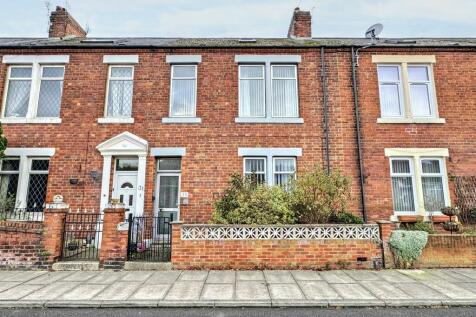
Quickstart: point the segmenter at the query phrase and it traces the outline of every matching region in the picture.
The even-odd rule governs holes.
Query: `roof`
[[[241,39],[237,38],[154,38],[150,37],[144,38],[73,38],[0,38],[0,48],[202,48],[253,47],[284,47],[294,47],[298,48],[309,47],[339,47],[364,46],[369,44],[369,39],[363,38],[318,38],[306,39],[272,38]],[[374,47],[476,47],[476,38],[381,38]]]

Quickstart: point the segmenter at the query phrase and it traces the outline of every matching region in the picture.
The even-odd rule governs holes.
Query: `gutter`
[[[327,83],[327,75],[325,65],[325,48],[321,46],[321,78],[323,98],[323,108],[324,130],[325,150],[326,168],[327,174],[330,174],[330,160],[329,139],[329,131],[328,110],[328,106]]]
[[[356,121],[356,132],[358,152],[359,173],[361,192],[361,202],[362,214],[364,222],[367,222],[366,208],[365,201],[365,191],[364,168],[362,153],[361,135],[360,126],[360,114],[358,96],[357,77],[356,72],[356,68],[358,65],[358,50],[356,51],[354,46],[351,47],[352,63],[352,80],[353,92],[354,106]]]

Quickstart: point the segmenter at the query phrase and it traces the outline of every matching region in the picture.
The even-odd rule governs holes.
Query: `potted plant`
[[[460,209],[456,206],[452,207],[450,206],[442,208],[441,207],[441,212],[445,215],[449,217],[458,216],[460,213]]]

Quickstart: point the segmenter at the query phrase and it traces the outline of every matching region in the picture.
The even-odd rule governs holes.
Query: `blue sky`
[[[151,36],[156,37],[285,37],[293,8],[299,5],[302,9],[313,10],[313,37],[361,37],[368,26],[377,22],[383,23],[385,27],[381,37],[476,37],[476,0],[49,0],[4,0],[3,8],[0,12],[0,37],[44,37],[47,33],[47,11],[45,3],[49,2],[52,9],[57,5],[65,6],[82,25],[88,25],[91,37]]]

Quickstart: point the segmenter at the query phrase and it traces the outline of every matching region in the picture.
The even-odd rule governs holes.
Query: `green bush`
[[[393,231],[390,237],[389,243],[395,258],[395,263],[398,268],[410,268],[422,253],[424,247],[426,246],[428,237],[428,233],[424,231],[417,231],[397,230]]]
[[[432,224],[433,223],[428,222],[418,221],[418,222],[411,224],[407,224],[401,229],[412,231],[424,231],[428,233],[429,234],[433,234],[436,232]]]
[[[212,215],[212,222],[222,224],[251,224],[255,225],[276,224],[291,224],[295,223],[296,217],[289,207],[289,193],[282,188],[277,186],[269,187],[264,185],[260,185],[251,179],[243,177],[239,175],[233,175],[230,180],[229,185],[224,194],[214,205],[214,211]]]
[[[298,218],[298,223],[329,223],[333,219],[337,219],[339,215],[345,212],[348,201],[350,197],[350,180],[338,170],[332,170],[329,174],[318,165],[314,170],[301,176],[290,184],[290,208],[295,211]],[[351,219],[349,217],[341,216],[347,220]]]
[[[343,211],[343,212],[334,213],[330,218],[329,221],[330,223],[343,224],[363,224],[364,222],[362,218],[353,214],[352,213]]]

